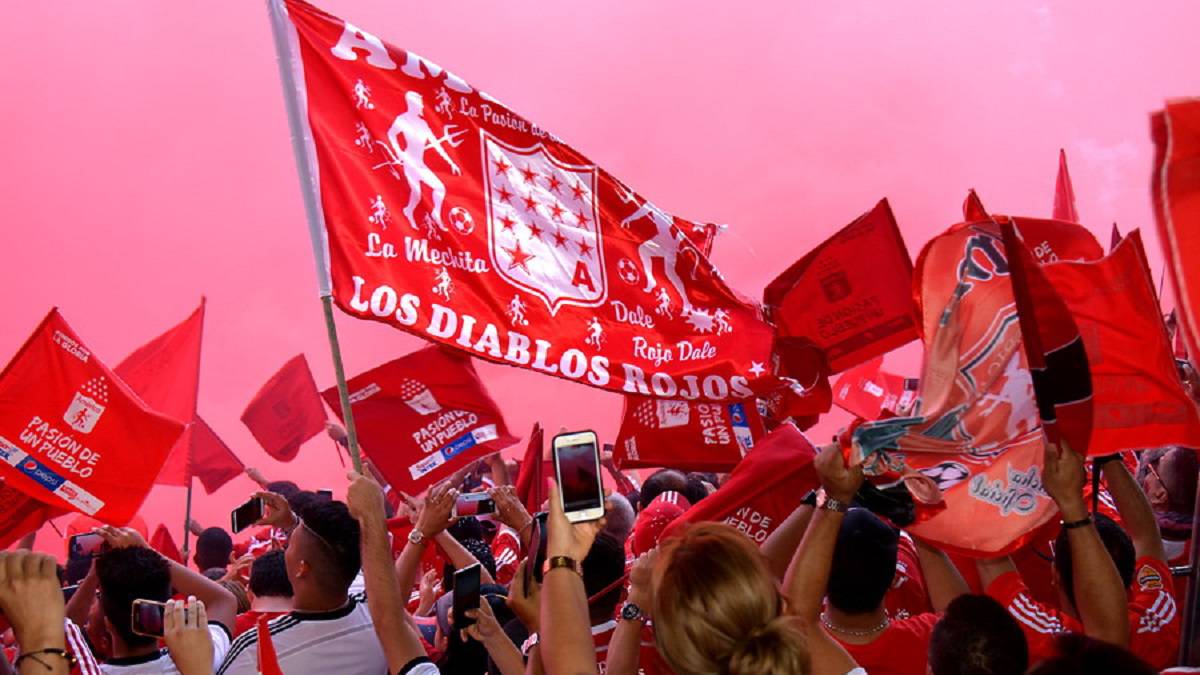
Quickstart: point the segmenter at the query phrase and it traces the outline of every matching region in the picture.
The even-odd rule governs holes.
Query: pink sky
[[[713,256],[734,288],[755,297],[773,276],[825,237],[887,195],[914,255],[926,239],[957,220],[965,190],[975,186],[993,212],[1049,215],[1058,147],[1068,150],[1082,219],[1106,243],[1110,222],[1142,228],[1157,274],[1159,253],[1150,209],[1148,115],[1165,97],[1200,93],[1193,28],[1200,23],[1200,5],[1178,1],[1156,3],[1153,12],[1131,3],[759,2],[748,15],[744,4],[706,0],[610,3],[327,0],[322,7],[452,70],[566,140],[659,205],[686,218],[728,223]],[[291,355],[306,352],[321,387],[333,381],[264,2],[202,3],[114,0],[102,3],[26,3],[10,8],[0,45],[1,125],[6,131],[0,165],[7,224],[0,231],[6,261],[0,268],[6,329],[0,335],[0,360],[7,360],[53,304],[109,365],[191,312],[202,293],[209,297],[199,411],[247,464],[312,487],[345,488],[329,440],[316,438],[286,467],[267,458],[238,419],[255,390]],[[619,421],[620,397],[518,369],[480,363],[480,370],[517,434],[539,419],[550,429],[591,427],[610,440]],[[353,374],[414,349],[420,341],[388,327],[339,317],[347,369]],[[243,477],[196,505],[201,522],[222,524],[251,487]],[[144,509],[179,535],[184,489],[156,488]],[[895,366],[914,372],[916,348],[908,347]],[[43,533],[38,546],[59,546],[56,537]]]

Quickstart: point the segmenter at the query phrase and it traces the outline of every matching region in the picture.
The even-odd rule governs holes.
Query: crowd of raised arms
[[[1043,488],[1059,507],[1061,524],[1014,557],[976,561],[931,548],[861,505],[862,468],[848,468],[837,444],[822,447],[814,462],[821,485],[760,545],[726,523],[694,523],[665,532],[674,519],[720,486],[723,476],[659,470],[639,486],[604,457],[614,483],[602,520],[570,522],[553,485],[543,502],[544,515],[528,512],[512,486],[517,464],[493,454],[416,498],[390,490],[373,472],[349,473],[346,502],[247,470],[262,487],[264,514],[253,530],[234,536],[222,528],[189,524],[198,537],[192,558],[181,565],[149,547],[144,533],[133,528],[99,527],[104,543],[97,555],[62,567],[50,556],[21,549],[0,553],[0,630],[6,630],[0,673],[342,674],[519,673],[576,674],[882,674],[1155,673],[1176,662],[1184,601],[1168,565],[1186,554],[1196,491],[1197,463],[1193,450],[1150,451],[1094,460],[1107,492],[1098,510],[1084,497],[1091,464],[1066,447],[1046,446]],[[479,606],[455,615],[455,572],[479,565]],[[160,638],[134,626],[137,599],[166,603]],[[496,512],[480,517],[453,515],[460,493],[488,492]],[[535,555],[544,532],[544,563]]]

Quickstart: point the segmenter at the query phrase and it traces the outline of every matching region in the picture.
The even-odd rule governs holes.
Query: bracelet
[[[41,665],[48,671],[54,670],[52,666],[37,656],[40,655],[48,655],[61,657],[66,660],[69,668],[73,668],[78,663],[73,654],[64,649],[58,648],[45,648],[43,649],[22,653],[15,661],[13,665],[19,667],[22,661],[28,658],[33,660]]]
[[[1069,522],[1065,521],[1062,522],[1062,529],[1069,530],[1083,528],[1093,523],[1092,515],[1089,515],[1084,518],[1074,521]]]

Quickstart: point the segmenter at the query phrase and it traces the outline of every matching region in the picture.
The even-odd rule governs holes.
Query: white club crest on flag
[[[85,382],[75,394],[63,416],[64,421],[72,428],[82,433],[91,433],[108,403],[108,389],[107,384],[102,377],[96,377]]]
[[[423,416],[436,413],[441,410],[441,406],[437,401],[430,389],[422,383],[412,379],[406,379],[401,386],[401,397],[412,410]]]
[[[642,401],[635,410],[635,414],[639,422],[645,427],[655,429],[669,429],[688,425],[690,421],[690,408],[688,402],[677,400],[656,399]]]
[[[497,273],[512,285],[542,299],[553,316],[561,305],[598,306],[607,298],[607,291],[603,244],[600,231],[595,197],[598,175],[595,165],[571,165],[551,156],[542,143],[521,149],[504,143],[482,131],[490,255]]]

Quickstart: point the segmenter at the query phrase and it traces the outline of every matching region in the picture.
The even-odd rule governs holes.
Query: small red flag
[[[1074,192],[1067,165],[1065,150],[1060,149],[1058,173],[1056,180],[1055,196],[1053,207],[1053,219],[1078,224],[1079,220]]]
[[[543,493],[545,489],[544,444],[544,432],[539,422],[535,423],[530,434],[526,448],[515,481],[515,489],[517,496],[531,513],[539,511],[544,500]]]
[[[283,675],[277,656],[269,627],[270,619],[265,616],[260,616],[257,621],[256,629],[257,633],[257,643],[258,675]]]
[[[765,433],[763,423],[756,406],[751,402],[721,403],[706,403],[627,396],[625,400],[623,419],[614,448],[614,459],[619,468],[668,467],[686,471],[728,472],[735,467]]]
[[[763,438],[754,449],[738,465],[719,489],[692,507],[669,526],[662,536],[666,537],[687,522],[720,521],[734,526],[760,545],[797,506],[810,489],[819,484],[812,463],[816,451],[802,433],[791,424],[782,424]]]
[[[108,523],[124,525],[140,507],[173,444],[180,437],[184,424],[152,410],[90,351],[55,309],[50,311],[0,376],[0,476],[8,485],[55,508],[82,512]]]
[[[796,262],[769,284],[764,292],[764,302],[781,338],[805,338],[826,352],[830,372],[836,373],[916,339],[916,314],[911,293],[912,263],[886,198]],[[800,373],[780,373],[794,378],[804,384],[805,375]]]
[[[242,414],[241,419],[267,453],[279,461],[288,462],[295,458],[302,444],[324,430],[326,419],[325,409],[304,355],[300,354],[290,360],[264,384]]]
[[[1110,243],[1109,252],[1112,252],[1123,239],[1116,222],[1114,222],[1110,234]]]
[[[185,564],[181,553],[165,524],[159,524],[156,528],[149,542],[150,547],[167,558],[181,564]]]
[[[990,216],[984,207],[981,200],[975,190],[971,189],[964,201],[963,208],[964,223],[969,223],[992,220]]]
[[[917,380],[882,371],[882,356],[845,371],[833,387],[834,404],[865,420],[879,419],[885,413],[894,415],[908,409],[915,399]]]
[[[348,381],[352,411],[363,450],[392,486],[409,494],[416,494],[474,461],[517,442],[509,433],[500,411],[477,376],[470,359],[436,346],[430,346],[365,372]],[[336,387],[323,391],[322,396],[340,416],[337,391]]]
[[[211,494],[229,481],[241,475],[245,468],[244,464],[216,434],[202,417],[197,416],[189,428],[190,438],[190,474],[199,479],[207,494]]]
[[[1170,273],[1178,300],[1179,319],[1189,354],[1200,354],[1197,342],[1200,337],[1200,98],[1169,101],[1164,109],[1152,117],[1152,134],[1156,147],[1155,169],[1152,178],[1152,191],[1160,241],[1163,247],[1165,264]]]

